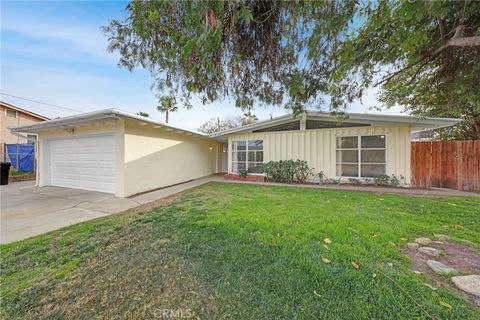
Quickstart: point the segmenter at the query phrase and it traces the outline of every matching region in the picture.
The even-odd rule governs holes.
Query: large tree
[[[327,92],[329,75],[332,71],[335,51],[342,30],[346,29],[357,7],[353,1],[317,1],[237,0],[145,1],[137,0],[129,3],[127,7],[128,17],[123,20],[113,20],[104,30],[109,38],[109,51],[119,51],[121,56],[119,65],[131,69],[140,66],[151,72],[158,90],[181,97],[183,103],[188,106],[192,93],[198,96],[206,103],[228,97],[234,99],[237,106],[245,110],[261,104],[280,105],[299,113],[310,105],[319,106],[322,102],[321,96]]]
[[[393,1],[381,0],[372,4],[364,11],[359,11],[358,19],[363,22],[343,42],[339,51],[335,72],[332,77],[333,83],[332,89],[334,107],[345,106],[345,102],[361,96],[364,89],[373,86],[381,87],[379,98],[384,107],[402,106],[413,115],[463,118],[464,122],[455,127],[440,131],[445,138],[480,139],[480,1]]]
[[[247,110],[262,104],[282,105],[297,114],[310,107],[323,105],[323,95],[330,95],[331,110],[344,111],[352,101],[361,97],[366,88],[376,85],[381,87],[381,101],[388,107],[398,103],[417,115],[461,116],[479,130],[478,119],[479,47],[480,1],[404,1],[392,0],[364,1],[302,1],[232,0],[150,1],[134,0],[127,5],[128,18],[121,20],[113,20],[104,30],[109,38],[109,50],[120,52],[120,65],[132,69],[140,66],[151,72],[158,90],[168,95],[177,97],[188,107],[193,93],[206,103],[229,97],[234,99],[237,106]]]

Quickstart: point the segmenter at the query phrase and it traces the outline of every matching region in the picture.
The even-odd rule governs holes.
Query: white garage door
[[[49,141],[50,156],[49,185],[113,193],[115,192],[115,141],[113,133],[105,135],[54,140]]]

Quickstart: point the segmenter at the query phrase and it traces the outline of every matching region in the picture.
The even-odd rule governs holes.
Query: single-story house
[[[308,112],[299,117],[287,115],[225,131],[208,136],[114,109],[109,109],[45,121],[41,123],[10,128],[13,132],[27,134],[39,134],[37,157],[38,161],[37,184],[41,186],[52,185],[113,193],[121,198],[221,172],[237,173],[243,168],[254,174],[261,174],[261,164],[272,160],[305,159],[317,173],[321,171],[329,178],[370,178],[382,174],[402,176],[404,184],[408,185],[410,180],[410,133],[450,126],[458,123],[459,119],[431,118],[419,119],[415,117],[373,114],[349,114],[349,118],[341,122],[328,113]]]

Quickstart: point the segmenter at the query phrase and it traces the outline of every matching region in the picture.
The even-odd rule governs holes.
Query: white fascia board
[[[346,123],[351,122],[376,125],[410,125],[412,132],[417,131],[422,131],[452,126],[463,120],[452,118],[433,118],[429,117],[425,118],[421,118],[407,115],[389,115],[375,114],[353,113],[348,113],[348,119],[345,120]],[[262,129],[296,120],[300,120],[300,117],[295,117],[291,114],[287,114],[270,120],[261,121],[254,124],[244,126],[216,133],[211,135],[212,138],[224,138],[230,134],[250,132],[254,130]],[[336,117],[329,113],[312,111],[308,111],[306,114],[306,120],[325,120],[336,121]]]
[[[122,118],[127,119],[136,120],[140,122],[150,124],[157,127],[166,128],[177,131],[181,131],[185,133],[189,133],[194,136],[205,138],[210,138],[208,136],[200,133],[179,128],[169,125],[141,116],[135,115],[116,109],[107,109],[91,112],[49,120],[42,122],[10,128],[10,131],[15,132],[36,132],[53,128],[77,125],[83,123],[88,123],[107,120],[110,119],[118,119]]]

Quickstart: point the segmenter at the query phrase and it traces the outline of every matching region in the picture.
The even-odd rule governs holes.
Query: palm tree
[[[165,113],[165,122],[168,123],[169,121],[169,114],[170,112],[174,112],[178,110],[175,99],[173,96],[163,96],[159,98],[159,105],[157,106],[157,110]]]

